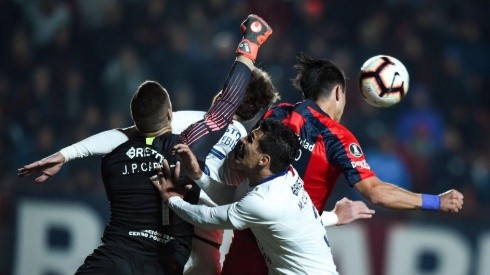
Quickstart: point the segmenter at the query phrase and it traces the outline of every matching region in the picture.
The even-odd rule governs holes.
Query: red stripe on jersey
[[[327,199],[332,192],[340,174],[340,171],[334,166],[329,163],[326,157],[326,152],[325,143],[322,136],[320,134],[318,137],[311,155],[303,177],[305,183],[304,187],[312,200],[314,205],[320,213],[322,212]]]
[[[365,156],[361,149],[361,155],[354,156],[349,147],[353,144],[357,145],[360,150],[360,146],[358,141],[350,131],[342,125],[328,117],[323,116],[319,113],[309,107],[310,111],[326,126],[328,127],[332,134],[334,134],[342,144],[348,158],[353,162],[360,162],[365,161]],[[359,176],[363,179],[365,179],[375,175],[370,169],[364,169],[359,166],[355,166],[356,170],[359,172]]]
[[[313,154],[309,163],[315,166],[322,166],[326,165],[327,169],[326,170],[325,181],[329,183],[322,203],[322,196],[318,196],[321,204],[323,206],[332,191],[337,180],[341,172],[345,169],[355,169],[360,177],[360,181],[375,175],[373,171],[368,167],[364,154],[354,156],[349,148],[351,144],[356,144],[360,150],[359,142],[349,130],[339,123],[330,118],[325,116],[311,107],[307,107],[311,112],[322,124],[326,126],[333,135],[337,137],[337,140],[341,142],[344,151],[351,163],[343,164],[346,165],[350,165],[350,167],[339,167],[337,163],[330,164],[328,160],[323,156],[326,156],[326,151],[322,152],[323,157],[317,159],[312,157],[317,155]],[[313,171],[307,171],[304,175],[317,175],[318,173],[313,168]],[[324,141],[318,142],[315,144],[322,144],[325,151],[326,150]],[[313,178],[311,181],[315,182],[320,179]],[[326,164],[319,165],[323,159]],[[323,138],[320,135],[319,138]]]
[[[305,187],[315,206],[321,212],[323,209],[326,201],[331,194],[340,174],[343,174],[350,186],[375,174],[370,170],[357,140],[351,132],[339,123],[333,120],[325,113],[312,100],[306,100],[293,106],[290,104],[282,104],[272,108],[263,117],[270,118],[280,121],[289,128],[293,130],[300,138],[301,146],[301,154],[298,160],[293,163],[293,165],[303,179]],[[349,148],[350,144],[355,144],[353,152],[357,155],[353,155]]]

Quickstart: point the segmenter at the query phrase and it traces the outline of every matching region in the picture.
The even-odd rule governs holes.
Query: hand
[[[51,177],[58,173],[64,163],[65,159],[63,155],[59,152],[54,154],[43,159],[24,166],[18,169],[18,177],[25,177],[30,175],[38,171],[42,171],[42,175],[36,178],[35,181],[37,183],[42,183],[46,181]]]
[[[183,198],[186,192],[192,188],[191,184],[184,187],[180,187],[176,185],[179,179],[180,169],[180,164],[178,161],[176,164],[175,169],[173,174],[171,173],[168,161],[164,159],[161,167],[156,168],[157,175],[150,177],[152,183],[158,190],[162,199],[166,204],[170,198],[176,196]]]
[[[452,189],[452,190],[447,191],[439,195],[440,199],[440,210],[446,212],[455,212],[455,213],[462,209],[464,196],[459,192],[456,190]]]
[[[202,175],[202,171],[196,157],[195,156],[190,148],[185,144],[178,144],[172,149],[176,150],[174,152],[178,154],[180,156],[181,160],[181,166],[184,171],[191,179],[196,180],[200,179]]]
[[[344,198],[338,201],[337,202],[333,210],[337,216],[338,220],[337,225],[342,225],[347,224],[355,220],[360,219],[366,219],[371,218],[375,211],[368,208],[364,202],[360,201],[352,201],[344,197]]]
[[[247,18],[247,19],[242,22],[241,27],[243,37],[237,48],[237,54],[245,56],[253,61],[256,59],[259,47],[265,42],[272,33],[272,28],[260,17],[251,13]]]

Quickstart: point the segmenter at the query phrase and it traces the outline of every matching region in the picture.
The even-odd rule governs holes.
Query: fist
[[[254,43],[259,46],[266,41],[268,37],[272,34],[272,30],[268,24],[260,17],[254,14],[250,14],[241,24],[241,28],[244,38],[248,40],[252,43]]]
[[[464,196],[458,191],[453,189],[448,191],[447,191],[439,195],[440,199],[440,210],[446,212],[458,212],[462,209]]]

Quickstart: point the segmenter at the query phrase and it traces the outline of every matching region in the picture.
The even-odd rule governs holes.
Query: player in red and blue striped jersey
[[[265,113],[263,118],[269,118],[280,121],[291,129],[299,136],[301,145],[300,152],[293,165],[304,180],[305,188],[319,212],[323,210],[326,202],[332,191],[339,176],[343,174],[350,186],[354,188],[373,204],[386,208],[402,210],[434,210],[448,212],[458,212],[463,206],[463,195],[455,190],[450,190],[439,195],[418,194],[400,188],[393,184],[381,181],[370,168],[359,143],[353,134],[345,127],[339,123],[346,103],[346,79],[342,70],[330,61],[311,58],[302,53],[298,58],[299,63],[294,67],[299,71],[293,83],[302,92],[304,101],[294,104],[281,104],[272,108]],[[244,230],[234,232],[234,238],[224,263],[222,275],[231,274],[267,274],[268,272],[260,253],[252,253],[259,250],[250,231]]]

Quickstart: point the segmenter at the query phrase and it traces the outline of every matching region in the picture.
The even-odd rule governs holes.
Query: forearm
[[[401,188],[395,185],[388,183],[382,183],[374,186],[366,197],[370,202],[376,205],[386,208],[401,210],[413,210],[420,209],[422,205],[422,198],[421,194],[414,193]]]
[[[204,160],[210,150],[219,140],[226,129],[227,125],[231,122],[233,115],[242,101],[245,95],[246,89],[250,80],[251,72],[250,68],[242,62],[235,62],[232,67],[225,82],[222,92],[216,99],[205,116],[205,120],[192,125],[181,134],[181,142],[190,146],[198,160]]]
[[[118,146],[128,140],[128,138],[125,134],[120,131],[116,129],[105,131],[91,136],[83,140],[71,145],[64,148],[59,151],[64,157],[66,162],[75,159],[82,158],[90,156],[107,154],[112,151]]]
[[[236,61],[233,65],[226,80],[221,93],[215,101],[207,113],[205,120],[211,121],[219,127],[224,127],[228,125],[241,102],[242,102],[246,92],[247,87],[249,83],[253,66],[242,61]]]
[[[183,219],[188,222],[196,226],[206,229],[235,229],[229,220],[227,212],[229,207],[229,205],[220,206],[216,207],[209,207],[205,205],[193,205],[184,201],[181,197],[175,196],[170,198],[168,202],[168,206],[178,215]]]
[[[215,180],[203,173],[202,174],[201,178],[195,181],[198,186],[202,189],[202,191],[206,193],[215,204],[222,205],[229,204],[234,202],[234,195],[236,191],[236,186],[230,186]]]

